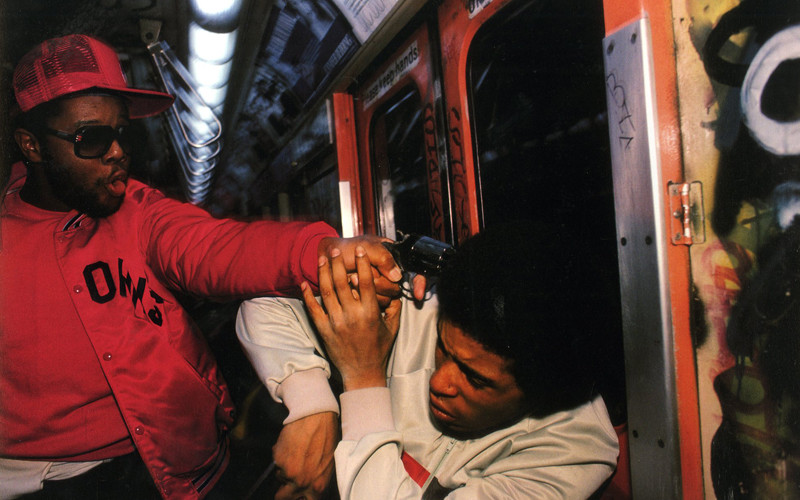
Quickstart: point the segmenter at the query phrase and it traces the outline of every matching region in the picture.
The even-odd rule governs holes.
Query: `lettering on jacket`
[[[115,281],[109,263],[98,261],[86,266],[83,271],[83,276],[91,298],[95,303],[102,304],[108,303],[116,297],[129,298],[135,311],[139,306],[152,323],[158,326],[163,325],[163,316],[159,305],[165,303],[164,299],[153,290],[147,286],[147,279],[139,276],[135,283],[129,272],[124,269],[123,259],[119,258],[117,268],[118,281]]]

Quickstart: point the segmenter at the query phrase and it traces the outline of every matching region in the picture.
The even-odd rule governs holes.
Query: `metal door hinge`
[[[669,208],[671,216],[670,232],[671,236],[671,242],[675,245],[689,245],[705,242],[705,215],[703,203],[702,183],[698,181],[686,183],[668,183]]]

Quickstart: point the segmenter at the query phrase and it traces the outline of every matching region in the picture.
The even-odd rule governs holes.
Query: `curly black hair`
[[[553,224],[544,224],[524,221],[493,226],[467,240],[445,266],[438,285],[438,296],[441,316],[459,327],[488,350],[511,361],[512,374],[525,395],[530,415],[543,416],[574,407],[589,400],[595,395],[593,345],[597,338],[595,334],[603,324],[603,289],[593,284],[588,263],[574,252],[576,242],[572,241],[568,231]]]

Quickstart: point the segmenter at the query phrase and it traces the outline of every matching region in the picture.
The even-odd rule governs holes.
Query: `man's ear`
[[[32,163],[38,163],[42,162],[41,146],[35,135],[26,129],[22,128],[17,128],[14,133],[15,140],[25,158]]]

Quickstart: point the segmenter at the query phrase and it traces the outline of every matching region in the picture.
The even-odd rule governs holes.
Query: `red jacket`
[[[224,299],[293,292],[302,280],[317,281],[317,243],[324,237],[337,235],[327,224],[278,223],[263,221],[247,223],[215,219],[199,208],[169,199],[157,190],[131,180],[120,211],[104,219],[90,219],[76,212],[62,213],[44,211],[22,202],[18,193],[25,176],[12,181],[0,215],[0,457],[79,462],[121,455],[136,447],[165,498],[201,498],[224,470],[228,455],[226,433],[233,419],[233,405],[226,386],[203,337],[170,291],[171,287],[200,297]]]

